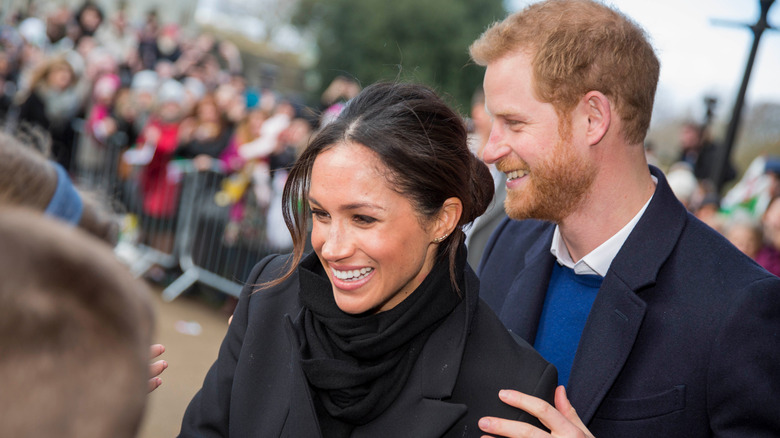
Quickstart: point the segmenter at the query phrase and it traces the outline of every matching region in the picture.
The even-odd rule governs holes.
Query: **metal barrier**
[[[191,160],[176,160],[160,164],[129,166],[122,162],[122,154],[126,147],[126,139],[118,138],[103,145],[96,145],[85,131],[83,119],[73,123],[77,134],[72,173],[80,187],[100,192],[121,205],[125,225],[115,252],[136,277],[143,276],[156,266],[168,271],[179,266],[182,273],[163,290],[164,301],[171,301],[198,282],[237,298],[254,264],[270,253],[291,250],[279,247],[289,240],[287,231],[276,219],[269,228],[268,215],[281,215],[278,208],[268,209],[268,193],[259,198],[266,200],[260,206],[249,182],[249,176],[240,174],[226,175],[218,170],[196,171]],[[282,171],[267,183],[274,186],[271,193],[281,190],[286,174]],[[236,186],[236,176],[245,178]],[[277,196],[270,203],[281,203]]]
[[[131,273],[137,277],[143,276],[155,266],[165,269],[175,268],[178,263],[178,249],[181,243],[179,239],[181,202],[179,194],[180,190],[180,166],[187,166],[187,163],[169,163],[164,173],[150,177],[146,169],[141,167],[133,169],[130,177],[122,182],[118,200],[127,208],[127,220],[133,223],[136,232],[132,239],[122,239],[119,244],[132,245],[132,249],[119,247],[118,251],[126,251],[131,254],[125,261],[129,265]]]
[[[132,274],[139,278],[156,266],[166,270],[178,265],[177,249],[178,243],[176,238],[178,226],[177,213],[179,209],[179,177],[181,164],[153,163],[153,167],[128,165],[122,161],[122,154],[127,147],[127,136],[120,132],[113,134],[103,143],[97,141],[87,132],[85,119],[75,119],[72,124],[75,133],[71,173],[77,185],[82,189],[99,193],[113,202],[112,208],[117,209],[119,214],[124,215],[125,224],[121,238],[115,249],[120,259],[128,265]]]
[[[236,203],[230,202],[233,198],[224,191],[230,190],[231,177],[212,171],[200,172],[188,172],[183,179],[178,241],[179,265],[184,273],[163,291],[163,299],[170,302],[197,282],[201,283],[235,297],[239,296],[243,282],[248,276],[254,264],[266,255],[280,250],[269,245],[266,233],[266,207],[257,205],[251,192],[242,197]]]
[[[86,120],[78,118],[71,123],[76,134],[74,141],[73,161],[71,167],[71,173],[77,177],[76,183],[81,187],[101,192],[112,198],[119,196],[120,190],[121,178],[119,174],[121,153],[128,145],[128,139],[126,134],[122,132],[117,132],[107,138],[105,142],[99,142],[90,136],[86,131]]]

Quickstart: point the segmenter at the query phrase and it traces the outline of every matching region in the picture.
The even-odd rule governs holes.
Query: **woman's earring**
[[[449,236],[449,233],[444,235],[433,239],[433,243],[440,243],[444,240]]]

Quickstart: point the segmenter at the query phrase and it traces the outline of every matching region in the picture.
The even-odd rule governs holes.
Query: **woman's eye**
[[[313,209],[312,208],[311,212],[314,219],[319,220],[327,219],[330,216],[325,211]]]
[[[372,217],[363,215],[355,215],[354,218],[355,221],[361,224],[371,224],[377,221],[376,220],[376,219]]]

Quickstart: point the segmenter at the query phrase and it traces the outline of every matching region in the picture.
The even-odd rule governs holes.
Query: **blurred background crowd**
[[[0,40],[0,122],[3,130],[20,138],[63,166],[80,189],[98,196],[120,225],[111,239],[120,258],[133,267],[133,273],[161,285],[168,301],[198,282],[211,287],[230,314],[238,286],[254,263],[267,253],[289,250],[292,243],[282,220],[281,191],[289,168],[314,131],[337,115],[346,102],[360,91],[361,85],[380,79],[420,81],[442,90],[466,119],[478,155],[491,129],[480,93],[481,69],[468,63],[467,47],[492,20],[505,16],[505,4],[499,0],[483,2],[332,1],[303,0],[294,2],[257,1],[255,7],[267,12],[264,22],[242,21],[234,25],[261,34],[262,47],[274,47],[274,57],[247,42],[248,38],[197,23],[194,3],[184,1],[174,14],[159,2],[144,3],[146,9],[121,2],[64,2],[4,1]],[[747,113],[742,139],[758,138],[751,149],[717,169],[720,126],[707,115],[690,114],[670,124],[646,144],[648,161],[664,170],[676,195],[694,215],[725,235],[737,247],[775,275],[780,275],[780,106],[769,105]],[[289,41],[304,41],[316,41],[318,57],[303,49],[290,69]],[[197,11],[209,15],[211,2],[200,1]],[[373,47],[381,34],[395,43]],[[497,187],[501,185],[501,175],[495,174]]]
[[[0,32],[0,116],[4,130],[35,144],[69,171],[79,187],[99,192],[124,221],[119,243],[141,244],[171,257],[179,250],[181,211],[188,217],[195,215],[194,233],[203,233],[202,217],[210,214],[192,209],[207,199],[225,210],[219,229],[206,238],[229,244],[253,239],[263,250],[251,250],[242,263],[249,266],[261,253],[285,250],[291,245],[276,203],[289,166],[315,129],[335,116],[346,101],[359,92],[361,83],[385,78],[428,82],[444,90],[466,119],[473,133],[475,154],[489,135],[479,91],[479,71],[468,64],[464,48],[491,19],[505,14],[503,2],[493,1],[479,9],[465,1],[447,16],[427,24],[430,29],[445,26],[427,36],[395,19],[395,27],[365,25],[362,29],[370,37],[372,32],[389,32],[397,42],[402,62],[396,65],[366,61],[371,57],[381,59],[388,53],[367,51],[370,43],[355,41],[356,23],[378,6],[342,1],[331,4],[310,0],[288,4],[264,2],[265,21],[237,21],[244,30],[234,33],[219,31],[220,8],[204,1],[184,8],[152,3],[143,8],[122,2],[6,2]],[[708,97],[705,116],[690,113],[647,141],[648,160],[666,171],[679,199],[695,214],[772,272],[780,275],[780,220],[771,203],[780,194],[777,181],[780,168],[772,155],[780,153],[780,138],[768,138],[735,165],[730,158],[720,170],[716,123],[712,122],[713,99]],[[159,258],[138,269],[149,278],[167,285],[179,274],[179,262],[159,263]],[[456,37],[457,50],[445,44],[447,20],[459,23],[464,35]],[[264,34],[264,47],[274,48],[257,57],[257,45],[246,44],[250,33]],[[436,20],[406,4],[393,7],[396,15],[417,13],[426,20]],[[209,181],[186,182],[188,174],[209,172]],[[316,42],[319,61],[312,63],[307,38]],[[424,36],[431,46],[430,51],[407,43]],[[761,130],[752,111],[744,131]],[[281,54],[285,51],[298,53],[293,70]],[[198,185],[199,195],[184,197],[186,185]],[[244,266],[222,276],[240,278],[248,268]],[[200,243],[194,252],[213,252],[213,246]],[[241,13],[246,2],[227,2]],[[422,61],[436,51],[441,62]],[[130,260],[139,254],[121,246]],[[420,62],[424,67],[410,70],[404,66]],[[274,17],[287,25],[270,26]]]

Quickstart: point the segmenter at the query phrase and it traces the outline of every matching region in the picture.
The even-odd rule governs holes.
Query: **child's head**
[[[109,246],[80,230],[44,216],[40,212],[16,207],[4,207],[0,214],[0,360],[0,436],[117,437],[134,437],[138,431],[146,400],[148,366],[146,362],[153,328],[153,313],[148,291],[114,256]]]
[[[744,253],[750,257],[755,258],[761,248],[763,240],[763,235],[760,222],[748,218],[738,217],[732,219],[726,226],[724,235],[729,241]]]

